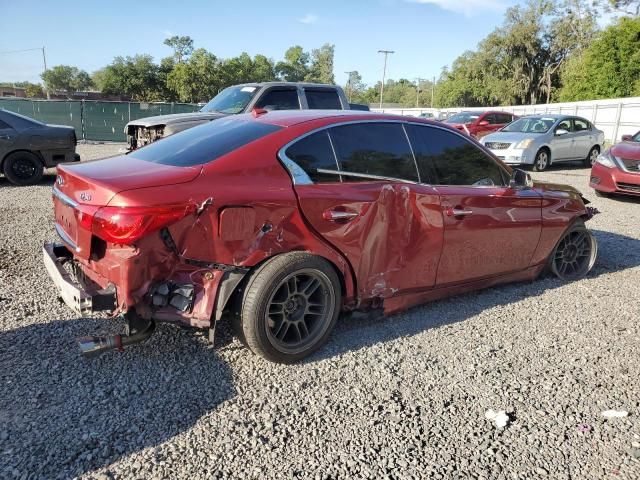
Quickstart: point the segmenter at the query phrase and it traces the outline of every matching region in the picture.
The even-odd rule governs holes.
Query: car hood
[[[519,142],[523,140],[530,139],[536,140],[540,134],[525,133],[517,132],[506,132],[500,131],[484,136],[481,143],[492,142],[511,143],[515,143]]]
[[[624,142],[613,145],[610,150],[611,154],[617,157],[622,158],[634,160],[640,160],[640,142]]]
[[[173,114],[147,117],[131,121],[126,126],[137,126],[148,127],[160,125],[167,125],[202,120],[207,120],[207,121],[227,116],[227,114],[216,112],[200,112]]]

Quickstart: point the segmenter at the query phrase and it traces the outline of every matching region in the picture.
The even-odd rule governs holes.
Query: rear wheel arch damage
[[[269,360],[284,363],[291,363],[299,360],[320,347],[326,342],[341,311],[343,286],[338,270],[327,258],[304,251],[295,251],[274,256],[262,263],[243,279],[243,287],[235,297],[236,313],[232,318],[232,323],[241,341],[254,352]]]

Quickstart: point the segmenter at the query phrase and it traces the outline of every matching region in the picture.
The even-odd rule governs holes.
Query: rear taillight
[[[91,214],[91,230],[94,235],[108,242],[129,245],[134,243],[147,234],[156,231],[181,219],[195,211],[195,206],[175,205],[168,205],[156,207],[115,207],[109,206],[100,208]],[[84,225],[89,221],[88,216],[78,221]]]

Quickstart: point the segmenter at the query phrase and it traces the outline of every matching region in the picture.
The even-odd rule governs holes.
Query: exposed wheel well
[[[300,251],[295,251],[276,254],[264,259],[249,269],[226,300],[222,299],[225,303],[222,309],[220,310],[216,307],[214,310],[214,317],[217,310],[222,312],[223,314],[233,314],[234,311],[237,312],[241,306],[243,294],[242,294],[251,276],[264,265],[268,262],[278,257],[292,253],[301,252]],[[346,285],[343,273],[331,260],[323,256],[317,256],[326,261],[334,270],[340,282],[340,287],[343,298],[346,293]],[[218,287],[218,296],[220,291],[220,287]],[[213,317],[211,321],[216,321]]]

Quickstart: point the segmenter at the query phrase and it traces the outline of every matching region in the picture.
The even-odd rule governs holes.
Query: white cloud
[[[313,24],[317,22],[318,18],[318,16],[314,14],[308,13],[303,17],[298,19],[298,22],[305,24]]]
[[[412,3],[428,4],[435,5],[443,9],[470,16],[481,11],[501,11],[507,7],[505,0],[406,0]]]

